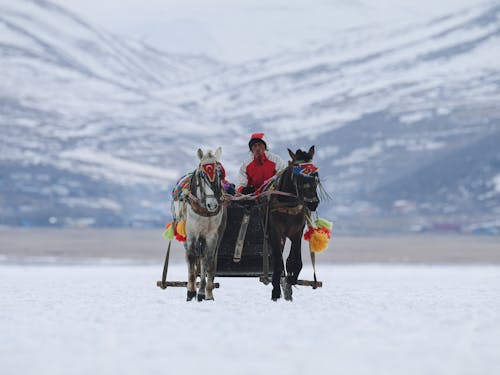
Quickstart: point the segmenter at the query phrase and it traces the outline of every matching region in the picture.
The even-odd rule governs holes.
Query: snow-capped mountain
[[[322,205],[320,214],[350,225],[373,218],[372,222],[404,217],[414,224],[438,220],[466,225],[495,220],[500,214],[500,93],[500,5],[495,2],[463,9],[452,9],[442,17],[404,27],[359,28],[344,31],[325,41],[239,65],[224,64],[205,57],[167,54],[143,43],[114,36],[48,1],[22,1],[0,6],[0,129],[1,208],[0,223],[12,225],[31,224],[157,225],[168,215],[169,189],[177,178],[196,165],[196,148],[223,146],[223,161],[231,179],[235,178],[238,164],[245,156],[249,134],[263,129],[273,151],[287,158],[286,148],[306,148],[315,143],[317,151],[315,161],[332,200]]]

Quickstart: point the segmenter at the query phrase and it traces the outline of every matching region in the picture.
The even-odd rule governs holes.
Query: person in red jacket
[[[286,166],[285,162],[277,155],[272,153],[267,150],[267,145],[264,138],[264,133],[253,133],[250,138],[249,145],[250,153],[248,158],[242,164],[239,171],[237,185],[237,191],[242,194],[250,194],[255,192],[265,181],[273,176],[279,171],[285,168]]]

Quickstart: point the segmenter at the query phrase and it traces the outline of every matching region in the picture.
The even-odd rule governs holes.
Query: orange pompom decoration
[[[324,228],[315,228],[312,233],[309,240],[310,244],[310,248],[312,252],[319,253],[326,249],[328,246],[330,238],[330,236],[329,232],[325,231]]]
[[[310,249],[312,252],[319,253],[326,249],[328,246],[331,235],[332,223],[324,219],[318,218],[315,222],[315,226],[309,225],[307,230],[304,235],[304,239],[310,242]]]

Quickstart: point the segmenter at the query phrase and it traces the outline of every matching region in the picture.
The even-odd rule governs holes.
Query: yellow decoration
[[[185,222],[184,220],[180,220],[177,224],[176,228],[176,232],[183,237],[186,237]]]
[[[310,237],[309,241],[310,243],[310,249],[312,252],[319,253],[326,249],[328,247],[329,241],[329,237],[327,233],[320,231],[314,230]]]

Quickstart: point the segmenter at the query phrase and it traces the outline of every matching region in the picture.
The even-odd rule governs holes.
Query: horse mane
[[[192,182],[196,179],[197,171],[196,169],[192,174],[190,179],[189,188],[189,193],[190,191],[191,195],[196,196],[196,184]]]
[[[277,178],[276,185],[276,189],[283,192],[292,193],[294,192],[294,188],[291,177],[292,172],[293,168],[293,161],[290,161],[287,167],[282,170],[279,174]],[[295,198],[286,196],[276,196],[272,198],[279,202],[288,202],[295,201]]]
[[[308,152],[303,151],[299,148],[295,153],[295,160],[290,161],[288,165],[296,164],[307,163],[311,162],[314,155],[314,146],[312,146]],[[332,199],[330,195],[323,186],[323,184],[318,180],[318,194],[320,201],[330,200]]]
[[[297,149],[297,150],[295,153],[296,158],[295,163],[302,162],[308,162],[312,161],[312,156],[307,152],[300,150],[302,149]]]

